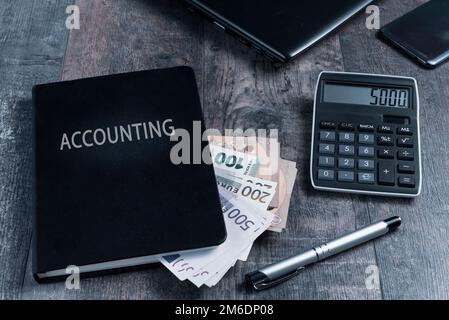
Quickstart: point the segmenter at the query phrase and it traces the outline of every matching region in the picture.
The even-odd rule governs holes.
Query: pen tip
[[[392,231],[398,228],[402,223],[402,219],[400,217],[396,216],[385,220],[385,221],[387,224],[390,231]]]

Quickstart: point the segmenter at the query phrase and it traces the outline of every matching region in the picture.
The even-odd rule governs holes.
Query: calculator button
[[[375,139],[374,135],[368,134],[360,134],[358,140],[360,144],[373,145],[375,141]]]
[[[378,157],[384,159],[394,159],[394,150],[390,148],[383,148],[378,150]]]
[[[354,131],[355,129],[354,124],[352,124],[354,123],[344,122],[339,125],[340,130],[349,131]]]
[[[374,125],[372,125],[360,124],[358,128],[360,130],[358,131],[365,132],[374,132],[375,130],[375,129]]]
[[[338,181],[343,182],[354,182],[355,178],[355,176],[354,172],[346,171],[339,171],[338,174]]]
[[[320,154],[335,154],[335,145],[333,144],[320,144],[319,146],[319,150]]]
[[[337,128],[337,124],[335,122],[327,121],[322,121],[320,124],[320,128],[323,129],[328,129],[333,130]]]
[[[399,173],[408,174],[414,174],[415,172],[415,167],[416,166],[405,163],[399,163],[398,167],[398,171]]]
[[[393,162],[385,161],[381,161],[378,165],[378,180],[379,184],[383,185],[394,186],[395,184],[395,171],[394,164]]]
[[[358,182],[364,184],[374,184],[375,182],[375,177],[374,173],[367,173],[361,172],[359,173],[358,174]]]
[[[319,158],[319,166],[322,167],[328,167],[333,168],[335,165],[335,158],[331,157],[327,157],[321,156]]]
[[[349,143],[354,143],[355,141],[355,134],[353,133],[345,133],[341,132],[340,134],[339,132],[339,140],[340,142]]]
[[[353,156],[355,155],[355,148],[354,146],[344,145],[340,145],[339,148],[339,153],[340,155]]]
[[[325,142],[332,142],[336,141],[336,134],[335,132],[327,131],[321,131],[320,134],[320,141]]]
[[[375,169],[375,165],[374,160],[358,160],[358,169],[363,170],[367,170],[371,171]]]
[[[318,174],[318,178],[319,180],[332,181],[335,179],[335,172],[332,170],[319,170]]]
[[[404,135],[413,135],[413,131],[412,131],[411,127],[407,126],[402,126],[397,128],[397,134]]]
[[[378,127],[378,132],[380,133],[393,134],[394,132],[392,127],[388,125],[382,125]]]
[[[378,145],[383,146],[394,146],[394,141],[393,136],[387,135],[382,135],[378,137]]]
[[[399,177],[399,179],[398,183],[400,187],[414,188],[415,186],[415,178],[413,177],[407,177],[401,176],[403,177]]]
[[[400,150],[402,151],[398,151],[398,158],[399,160],[412,161],[414,160],[414,152],[409,150]]]
[[[413,148],[414,145],[414,141],[412,137],[398,137],[397,141],[397,145],[400,147]]]
[[[340,158],[338,161],[338,167],[341,169],[354,169],[355,167],[355,160],[353,159],[344,158]]]
[[[358,155],[361,157],[366,157],[371,158],[369,157],[374,157],[375,153],[375,152],[373,147],[359,147],[358,151]]]

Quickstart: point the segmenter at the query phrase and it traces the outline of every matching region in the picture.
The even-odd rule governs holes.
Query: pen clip
[[[295,270],[294,271],[274,280],[267,282],[263,282],[254,284],[254,289],[258,291],[267,289],[276,286],[293,278],[298,275],[300,271],[302,271],[306,267],[302,267]]]

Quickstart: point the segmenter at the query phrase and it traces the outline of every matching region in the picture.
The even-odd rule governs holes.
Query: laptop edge
[[[324,32],[320,33],[318,36],[311,38],[311,40],[298,46],[298,48],[293,52],[281,52],[273,47],[269,44],[263,41],[232,22],[222,15],[203,4],[198,0],[184,0],[192,11],[197,11],[210,21],[236,38],[243,43],[253,47],[258,51],[266,56],[270,59],[279,62],[288,62],[311,47],[343,24],[368,5],[374,1],[372,0],[365,0],[358,6],[355,9],[348,12],[335,22],[329,25]]]

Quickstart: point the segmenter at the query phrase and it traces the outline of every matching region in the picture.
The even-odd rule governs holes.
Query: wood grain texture
[[[398,215],[403,216],[404,224],[395,235],[376,242],[376,253],[380,268],[383,296],[387,299],[449,299],[449,248],[447,244],[449,225],[449,180],[445,178],[449,167],[449,151],[447,139],[449,132],[447,125],[449,118],[447,110],[449,103],[449,90],[447,83],[449,76],[449,65],[446,64],[435,70],[425,70],[387,45],[376,39],[374,33],[367,35],[360,24],[355,24],[347,34],[342,35],[342,43],[345,68],[349,71],[404,75],[415,77],[420,87],[421,109],[421,134],[423,162],[423,189],[422,196],[413,201],[390,199],[372,199],[367,202],[370,218],[376,220],[389,216]],[[408,1],[381,1],[381,8],[383,24],[390,22],[414,8],[426,2],[422,0]]]
[[[324,195],[316,193],[311,190],[308,173],[313,97],[315,85],[319,74],[323,69],[334,70],[343,70],[343,62],[338,36],[331,36],[293,63],[280,67],[276,67],[208,23],[205,23],[205,65],[203,73],[205,87],[203,91],[204,109],[207,125],[221,130],[231,128],[247,129],[251,128],[266,129],[278,129],[282,146],[282,156],[289,160],[296,161],[300,172],[296,184],[290,212],[288,230],[281,235],[267,234],[255,244],[248,263],[240,263],[218,287],[209,291],[209,298],[227,298],[229,292],[233,298],[288,299],[377,299],[381,297],[380,291],[368,291],[365,286],[364,271],[368,265],[376,263],[373,247],[369,245],[350,255],[342,256],[310,269],[283,286],[255,295],[251,293],[243,294],[242,279],[244,274],[266,264],[300,251],[354,229],[368,219],[367,211],[354,211],[355,205],[351,196],[341,196],[329,195],[334,202],[331,207],[323,201],[316,201]]]
[[[202,64],[202,45],[203,23],[201,19],[191,14],[176,1],[150,1],[140,0],[136,1],[122,0],[107,1],[97,0],[76,1],[81,13],[81,29],[71,32],[64,65],[63,79],[73,79],[113,73],[124,72],[181,65],[191,65],[198,71]],[[167,299],[202,298],[202,292],[194,289],[186,283],[181,284],[163,268],[158,267],[151,270],[102,277],[83,281],[82,290],[72,292],[65,290],[64,284],[37,285],[28,271],[24,287],[24,296],[28,298],[76,299],[80,298],[93,299]]]
[[[275,66],[199,17],[188,12],[177,0],[77,0],[81,13],[81,29],[70,33],[62,76],[65,80],[114,73],[183,65],[192,66],[196,71],[207,127],[219,129],[278,129],[284,158],[297,162],[299,171],[293,196],[287,232],[280,234],[267,233],[257,241],[247,263],[238,263],[217,287],[210,289],[198,289],[187,282],[181,283],[164,268],[159,267],[83,280],[79,291],[67,291],[63,283],[37,285],[32,278],[29,254],[30,224],[27,214],[31,211],[30,196],[29,137],[30,119],[28,111],[7,108],[3,103],[8,94],[27,95],[26,87],[18,91],[11,87],[7,90],[0,88],[1,109],[0,148],[13,165],[0,164],[1,194],[0,267],[6,266],[9,273],[0,273],[0,297],[20,297],[34,299],[341,299],[447,298],[449,294],[447,230],[449,189],[446,180],[441,178],[449,159],[446,146],[448,91],[449,64],[435,71],[422,70],[375,38],[375,33],[366,29],[363,14],[290,64]],[[425,183],[422,198],[412,201],[323,193],[312,190],[308,175],[313,97],[316,81],[322,70],[339,70],[382,73],[416,76],[421,84]],[[244,274],[266,264],[321,243],[375,221],[396,214],[404,216],[404,227],[396,233],[310,268],[288,283],[260,294],[248,293],[242,285]],[[51,16],[41,19],[52,22],[33,36],[39,39],[44,34],[51,34],[53,47],[59,49],[46,54],[54,59],[42,65],[41,70],[57,72],[63,50],[66,33]],[[413,0],[405,1],[381,1],[382,19],[388,22],[424,1]],[[381,273],[381,288],[370,290],[365,286],[366,268],[377,264]],[[3,137],[17,117],[24,125],[19,145]],[[25,5],[11,5],[8,10],[0,7],[0,27],[8,23],[12,12],[19,16]],[[61,13],[55,1],[33,1],[34,10]],[[32,71],[26,79],[31,83],[41,79],[38,71]],[[0,59],[5,49],[2,43],[4,31],[0,29]],[[22,16],[29,25],[31,17]]]
[[[221,130],[241,128],[279,129],[283,157],[297,162],[300,169],[291,212],[288,231],[281,235],[273,234],[266,235],[256,244],[248,263],[239,263],[216,288],[198,290],[192,284],[178,282],[168,271],[158,268],[151,270],[85,280],[80,292],[67,292],[62,284],[37,286],[29,276],[24,288],[26,298],[90,298],[113,299],[119,298],[174,299],[184,298],[195,299],[279,298],[379,299],[381,290],[367,291],[364,279],[366,266],[376,263],[373,244],[318,266],[283,286],[259,295],[246,292],[242,287],[243,275],[255,268],[310,246],[335,237],[367,223],[369,219],[367,208],[356,210],[358,199],[350,196],[327,195],[333,201],[333,207],[319,200],[323,195],[312,192],[307,178],[313,95],[316,80],[322,69],[343,70],[343,61],[338,36],[332,36],[293,63],[279,68],[274,66],[232,38],[215,29],[212,25],[189,13],[176,1],[78,1],[82,14],[82,30],[71,32],[64,68],[63,79],[70,79],[112,73],[186,64],[195,68],[200,88],[207,127]]]
[[[65,28],[65,10],[68,1],[40,1],[16,1],[0,0],[0,152],[1,158],[0,167],[0,298],[20,298],[31,238],[31,225],[32,207],[31,198],[32,190],[31,117],[31,87],[37,83],[59,80],[68,33]]]

